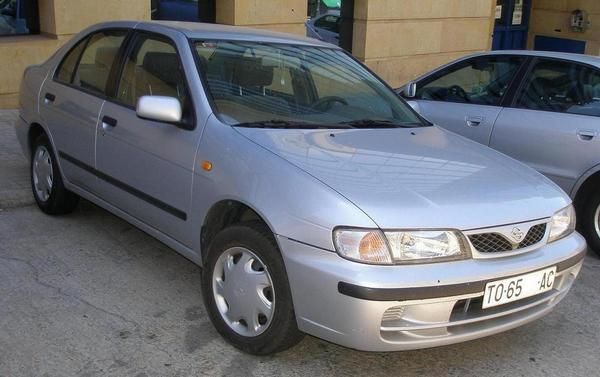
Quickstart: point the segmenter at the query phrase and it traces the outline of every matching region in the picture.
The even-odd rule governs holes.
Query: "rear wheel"
[[[44,212],[52,215],[65,214],[73,211],[77,205],[79,197],[65,188],[62,179],[57,162],[50,143],[46,135],[40,135],[34,142],[30,168],[32,189],[33,195],[39,208]]]
[[[594,194],[588,199],[583,208],[582,212],[582,218],[578,219],[581,221],[581,229],[587,240],[589,247],[593,250],[600,256],[600,194]]]
[[[297,328],[290,289],[284,264],[276,243],[267,227],[256,221],[232,226],[221,231],[210,245],[206,262],[202,274],[202,285],[204,302],[212,322],[220,334],[234,346],[246,352],[259,355],[266,355],[282,351],[294,345],[302,339],[303,335]]]

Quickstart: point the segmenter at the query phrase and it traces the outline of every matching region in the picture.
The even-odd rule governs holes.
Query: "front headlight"
[[[550,223],[550,229],[548,242],[552,242],[560,239],[565,237],[569,235],[575,230],[576,224],[576,218],[575,211],[572,205],[569,206],[555,213],[552,217]]]
[[[468,258],[469,254],[464,238],[460,232],[448,230],[410,231],[388,231],[356,229],[336,229],[334,233],[334,243],[337,251],[342,257],[361,262],[375,264],[425,263]]]

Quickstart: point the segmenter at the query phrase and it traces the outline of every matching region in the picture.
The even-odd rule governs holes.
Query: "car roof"
[[[266,43],[281,43],[320,47],[339,48],[337,46],[311,38],[290,34],[254,28],[195,22],[167,21],[116,21],[97,24],[94,28],[112,27],[119,26],[119,27],[142,28],[147,27],[155,29],[163,27],[180,32],[190,39],[221,40],[229,40],[252,41]]]
[[[494,51],[490,51],[473,54],[467,57],[498,55],[514,55],[529,56],[553,58],[568,60],[592,65],[600,68],[600,57],[591,55],[547,51],[525,50],[498,50]]]

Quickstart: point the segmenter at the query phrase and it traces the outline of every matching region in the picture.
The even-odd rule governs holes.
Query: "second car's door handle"
[[[118,122],[117,121],[117,120],[113,118],[108,116],[104,116],[102,119],[102,128],[105,130],[116,127]]]
[[[478,126],[484,121],[484,117],[478,116],[467,116],[465,119],[467,126],[474,127]]]
[[[579,130],[578,129],[577,134],[580,140],[587,141],[591,140],[596,136],[596,132],[589,130]]]

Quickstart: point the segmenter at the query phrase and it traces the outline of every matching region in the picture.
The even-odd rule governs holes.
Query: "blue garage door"
[[[541,36],[536,36],[534,42],[534,50],[574,53],[584,54],[585,52],[586,43],[583,41],[560,38]]]

